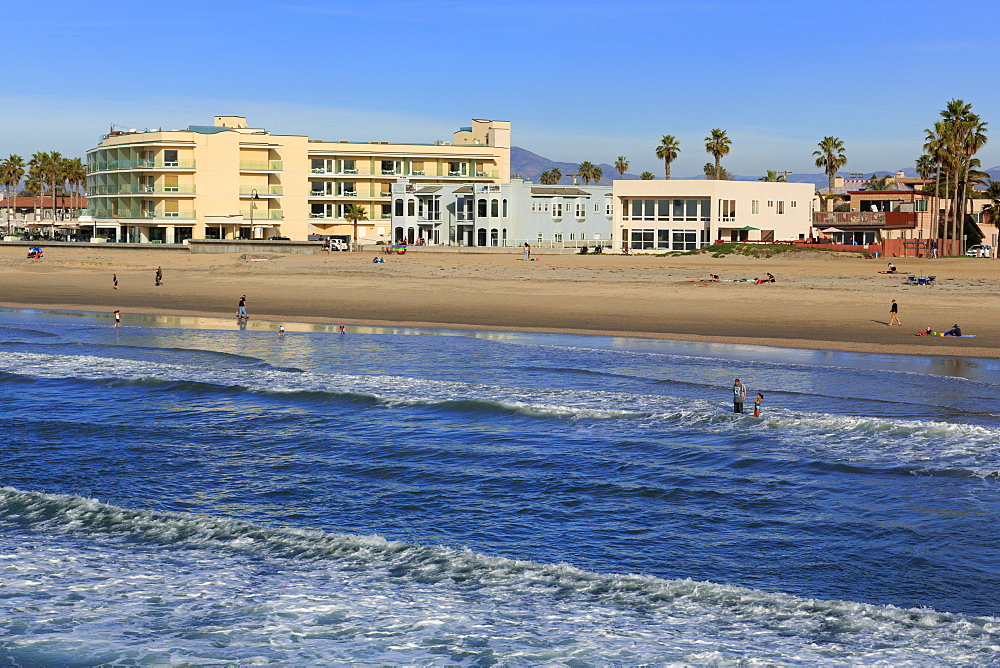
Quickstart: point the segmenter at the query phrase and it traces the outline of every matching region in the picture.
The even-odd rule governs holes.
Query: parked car
[[[269,240],[290,240],[290,238],[285,236],[273,236],[269,237]]]
[[[992,256],[992,246],[984,244],[978,244],[971,246],[967,249],[966,254],[969,257],[975,257],[988,258]]]
[[[347,251],[348,249],[347,243],[345,241],[338,239],[328,239],[327,242],[329,246],[329,251]]]

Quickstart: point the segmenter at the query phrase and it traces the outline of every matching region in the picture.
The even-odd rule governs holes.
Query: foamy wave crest
[[[1000,620],[894,607],[801,598],[703,582],[587,572],[567,565],[547,565],[484,555],[473,551],[410,545],[374,537],[269,528],[233,520],[124,509],[87,499],[0,488],[0,585],[0,663],[60,664],[229,662],[242,664],[352,662],[435,665],[610,663],[986,664],[994,662],[1000,639]]]
[[[303,372],[280,369],[210,367],[86,356],[1,353],[0,371],[28,378],[67,378],[106,383],[177,387],[185,390],[286,395],[300,401],[315,399],[460,413],[579,420],[633,420],[653,437],[704,431],[733,436],[759,435],[761,439],[756,454],[766,455],[772,450],[785,457],[789,451],[822,462],[866,462],[882,466],[909,467],[915,472],[964,472],[983,477],[1000,477],[1000,428],[919,420],[899,420],[775,409],[768,409],[762,419],[731,415],[727,406],[714,402],[657,395],[569,389],[533,388],[431,380],[397,376]]]

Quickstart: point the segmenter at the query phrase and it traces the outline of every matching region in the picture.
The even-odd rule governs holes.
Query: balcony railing
[[[166,161],[150,159],[132,159],[130,160],[122,160],[100,161],[87,164],[86,168],[88,173],[101,171],[122,170],[167,169],[182,169],[186,170],[195,168],[195,161]]]
[[[254,220],[283,219],[283,211],[279,209],[253,209],[252,216]],[[240,212],[246,222],[251,218],[251,210],[245,210]]]
[[[813,226],[818,228],[843,226],[890,227],[908,228],[916,226],[917,214],[913,212],[813,212]]]
[[[359,193],[355,190],[356,191],[344,191],[340,193],[339,192],[339,196],[348,197],[357,197]]]
[[[425,176],[425,170],[411,170],[409,175],[416,176]]]
[[[196,219],[196,214],[195,210],[161,211],[142,209],[88,209],[87,214],[97,218],[136,219],[155,219],[159,218],[168,219],[176,218],[183,219]]]
[[[122,184],[118,185],[96,185],[88,187],[88,196],[105,196],[139,194],[150,194],[155,195],[159,194],[174,195],[182,193],[187,194],[195,194],[196,190],[195,185],[163,186],[154,186],[134,184]]]
[[[240,195],[252,195],[254,190],[259,195],[283,195],[283,186],[279,185],[259,186],[246,186],[240,185]]]
[[[240,169],[249,171],[260,170],[277,171],[283,169],[283,162],[279,160],[259,161],[246,161],[240,160]]]

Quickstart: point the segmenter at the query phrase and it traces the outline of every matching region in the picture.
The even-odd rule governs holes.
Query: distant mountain
[[[561,170],[563,177],[561,184],[572,184],[573,180],[568,175],[577,171],[580,163],[560,162],[553,161],[522,148],[514,146],[511,150],[511,173],[519,175],[536,183],[540,183],[540,174],[557,166]],[[627,173],[623,176],[619,175],[614,166],[606,163],[601,163],[596,165],[601,168],[603,175],[599,183],[591,185],[610,186],[615,179],[640,179],[639,175]],[[577,182],[582,184],[582,180]]]
[[[514,146],[511,150],[511,172],[536,183],[540,183],[540,174],[557,166],[564,174],[561,184],[571,184],[573,179],[567,175],[576,171],[580,163],[557,162],[544,157],[522,148]],[[811,183],[819,187],[827,187],[828,179],[825,173],[793,173],[787,175],[787,181],[794,183]],[[598,165],[603,170],[603,177],[598,185],[610,186],[612,181],[618,179],[640,179],[639,175],[626,172],[625,176],[619,176],[613,165],[602,163]],[[874,175],[878,177],[895,175],[899,171],[903,171],[907,177],[917,176],[913,167],[900,170],[865,172],[860,178],[866,179]],[[1000,180],[1000,166],[985,170],[991,180]],[[732,180],[747,181],[758,180],[759,176],[746,176],[734,175]],[[676,178],[680,179],[705,179],[704,174]],[[662,179],[662,168],[658,171],[654,171],[657,179]],[[840,173],[845,179],[850,178],[850,174]]]

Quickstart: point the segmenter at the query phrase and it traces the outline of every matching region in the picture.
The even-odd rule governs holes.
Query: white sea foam
[[[35,378],[68,378],[97,381],[129,381],[190,382],[223,388],[240,387],[250,391],[280,394],[325,392],[334,395],[361,395],[371,397],[386,406],[435,406],[442,409],[508,411],[529,417],[589,420],[634,420],[652,433],[675,434],[690,430],[726,435],[764,435],[755,454],[794,454],[819,461],[839,461],[933,471],[960,470],[983,477],[1000,476],[1000,428],[926,420],[907,420],[776,409],[768,409],[764,418],[758,420],[729,414],[727,408],[715,402],[658,395],[587,390],[518,387],[395,376],[288,371],[279,369],[231,369],[100,357],[0,352],[0,371]]]
[[[220,518],[130,511],[83,498],[0,489],[0,620],[0,663],[256,663],[313,664],[340,661],[385,664],[477,665],[489,660],[511,665],[682,663],[921,664],[985,664],[994,662],[1000,645],[1000,620],[884,606],[801,598],[703,582],[593,573],[570,567],[491,557],[467,550],[413,546],[372,537],[272,529]]]

